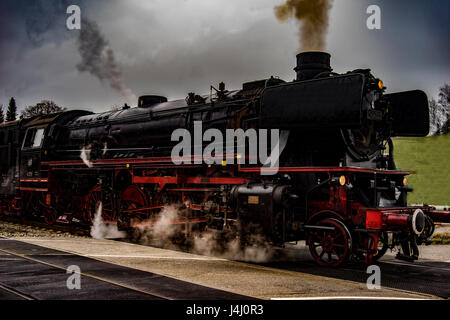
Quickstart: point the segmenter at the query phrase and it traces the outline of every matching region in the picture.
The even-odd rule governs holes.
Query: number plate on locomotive
[[[248,196],[248,204],[259,204],[259,196]]]

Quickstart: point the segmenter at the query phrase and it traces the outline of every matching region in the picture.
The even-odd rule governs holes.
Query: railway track
[[[188,300],[192,299],[203,300],[234,300],[249,299],[249,297],[172,278],[94,259],[84,256],[70,253],[7,238],[0,238],[0,296],[7,294],[20,299],[33,300],[99,300]],[[80,287],[76,290],[72,289],[67,285],[68,279],[73,273],[66,270],[76,265],[79,269]]]
[[[0,215],[0,221],[11,223],[18,225],[29,226],[43,230],[58,232],[63,233],[68,233],[73,235],[82,236],[90,236],[90,231],[89,227],[82,225],[76,224],[70,225],[56,224],[50,225],[42,221],[33,220],[29,220],[14,216]]]
[[[18,290],[15,289],[0,283],[0,300],[10,299],[15,300],[39,300],[34,297],[23,293]]]
[[[450,263],[441,261],[427,260],[425,259],[412,263],[397,260],[392,256],[385,256],[376,264],[380,267],[381,275],[381,286],[395,290],[430,295],[444,299],[450,299],[450,283],[444,279],[450,279]],[[338,268],[332,268],[324,267],[318,268],[312,260],[298,259],[294,259],[290,261],[275,261],[257,264],[261,266],[274,268],[284,270],[307,273],[313,275],[357,282],[366,283],[368,276],[365,266],[360,264],[350,263],[344,265]]]
[[[124,289],[125,298],[126,297],[130,296],[138,299],[145,298],[152,300],[173,300],[169,297],[163,296],[163,295],[136,288],[125,284],[114,281],[85,272],[80,272],[80,276],[83,277],[83,281],[84,283],[87,279],[93,282],[101,282],[110,286],[113,287]],[[54,273],[59,279],[61,274],[66,274],[66,268],[59,265],[43,261],[42,259],[15,253],[9,250],[0,249],[0,254],[5,254],[14,257],[19,260],[26,261],[33,264],[48,267],[59,272]],[[18,290],[5,285],[0,285],[0,289],[7,291],[27,300],[39,300],[39,297],[31,295],[25,294]]]
[[[382,275],[382,286],[398,290],[428,294],[446,299],[450,298],[450,284],[442,280],[450,277],[450,264],[446,262],[441,262],[428,260],[424,260],[414,263],[408,263],[396,260],[391,257],[385,257],[377,264],[381,267]],[[339,279],[365,283],[367,279],[367,275],[364,268],[360,266],[349,264],[337,269],[333,268],[318,268],[309,257],[306,248],[298,248],[294,250],[298,256],[289,261],[274,261],[266,263],[257,263],[256,265],[263,267],[268,267],[283,270],[287,270]],[[65,232],[80,235],[89,236],[89,229],[78,229],[73,226],[55,225],[49,226],[44,223],[36,221],[24,221],[18,218],[8,217],[1,217],[0,220],[20,225],[30,226],[34,228],[39,228],[59,232]],[[18,291],[14,288],[10,288],[0,280],[0,291],[19,297],[22,292]],[[15,258],[25,261],[33,261],[32,259],[40,259],[35,257],[18,256],[13,254]],[[129,242],[137,244],[129,239],[121,239],[120,242]],[[189,249],[180,247],[180,251],[189,252]],[[34,297],[25,295],[22,299],[28,298],[32,299]],[[85,274],[85,278],[91,278],[89,274]],[[104,278],[96,279],[101,282]],[[41,264],[38,260],[33,262]],[[109,284],[114,284],[111,280]],[[4,249],[3,253],[7,254]]]
[[[425,259],[412,263],[401,261],[396,259],[392,256],[386,255],[377,264],[380,268],[382,273],[381,278],[381,286],[401,292],[412,292],[446,299],[450,299],[450,283],[442,280],[450,278],[450,263],[442,261],[438,261]],[[317,267],[316,263],[310,258],[308,248],[304,247],[295,249],[281,248],[276,248],[272,261],[262,263],[254,262],[249,263],[262,268],[268,267],[284,271],[292,271],[314,275],[363,283],[366,283],[368,276],[364,263],[349,262],[338,268],[322,267]],[[190,252],[189,247],[178,246],[178,249],[184,252]],[[118,239],[115,241],[135,243],[127,239]],[[148,245],[154,247],[160,247],[154,244]]]

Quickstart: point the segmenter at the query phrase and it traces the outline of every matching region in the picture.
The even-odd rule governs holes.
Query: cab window
[[[27,130],[23,146],[23,148],[40,148],[43,140],[44,134],[44,128],[31,128]]]

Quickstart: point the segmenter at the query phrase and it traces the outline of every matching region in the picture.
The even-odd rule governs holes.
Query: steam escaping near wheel
[[[216,239],[213,234],[202,234],[202,235],[194,238],[194,240],[192,252],[195,253],[205,255],[215,256],[226,259],[258,263],[265,263],[273,260],[275,253],[275,248],[266,241],[262,235],[255,234],[250,236],[250,240],[249,243],[254,243],[242,246],[238,238],[234,238],[227,241]]]
[[[126,238],[126,232],[119,231],[116,224],[109,224],[104,222],[102,216],[102,203],[100,203],[97,208],[92,226],[91,227],[90,234],[92,238],[99,239],[109,239]]]
[[[252,235],[249,244],[242,246],[238,238],[234,237],[229,239],[220,238],[216,238],[213,233],[205,233],[200,235],[194,235],[191,239],[189,252],[196,254],[217,257],[227,259],[261,263],[270,261],[274,257],[275,249],[260,235]],[[145,222],[136,230],[139,234],[139,242],[142,244],[151,244],[170,249],[180,249],[182,246],[180,241],[183,237],[184,231],[181,226],[184,224],[175,224],[174,222],[184,220],[182,210],[179,205],[170,204],[164,207],[161,211],[156,221],[149,221]]]
[[[173,205],[167,205],[161,211],[158,219],[151,229],[147,229],[151,234],[152,238],[162,241],[166,242],[173,239],[180,231],[178,226],[171,223],[173,221],[177,220],[179,215],[178,216],[177,208]]]
[[[91,164],[90,159],[91,147],[89,146],[85,147],[84,146],[81,150],[80,157],[86,166],[90,168],[92,167],[92,162]]]

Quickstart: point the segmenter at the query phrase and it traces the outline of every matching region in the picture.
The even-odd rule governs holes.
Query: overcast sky
[[[95,21],[114,52],[127,85],[137,96],[145,94],[160,94],[172,99],[184,98],[188,92],[209,93],[209,86],[224,81],[229,89],[240,88],[243,82],[274,76],[290,81],[294,78],[295,56],[300,47],[297,22],[293,20],[286,23],[279,23],[274,15],[274,8],[285,0],[85,0],[2,0],[0,6],[0,104],[7,105],[10,97],[15,97],[20,109],[48,98],[69,109],[86,109],[104,111],[115,105],[123,105],[124,98],[88,72],[81,72],[75,67],[81,60],[77,47],[78,31],[66,30],[66,7],[73,3],[81,6],[81,18]],[[422,89],[431,97],[437,97],[438,87],[450,82],[449,0],[334,0],[330,15],[330,23],[326,50],[332,54],[332,66],[337,73],[360,68],[371,68],[374,74],[383,80],[389,91]],[[381,7],[381,30],[368,30],[366,26],[366,9],[372,3]]]

